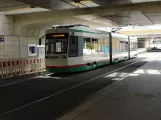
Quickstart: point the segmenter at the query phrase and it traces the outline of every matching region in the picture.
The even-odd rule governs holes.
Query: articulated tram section
[[[16,75],[20,75],[33,73],[40,72],[47,70],[47,72],[55,73],[72,72],[77,72],[89,70],[105,65],[109,64],[116,63],[123,60],[127,60],[131,58],[137,57],[137,38],[103,31],[90,28],[86,26],[78,25],[67,26],[60,26],[47,29],[45,35],[39,39],[39,44],[28,44],[28,53],[29,59],[0,59],[0,74],[1,78],[8,77]]]
[[[64,26],[54,27],[51,29],[47,29],[46,32],[46,39],[40,43],[45,43],[45,53],[46,65],[47,71],[52,72],[76,72],[93,69],[98,67],[101,66],[129,59],[137,56],[137,38],[127,36],[113,33],[106,32],[98,30],[92,29],[88,27],[80,25],[76,25],[74,26]]]

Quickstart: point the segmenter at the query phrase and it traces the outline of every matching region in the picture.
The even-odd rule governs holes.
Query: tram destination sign
[[[0,38],[0,42],[4,42],[4,38]]]
[[[46,37],[48,39],[61,38],[68,38],[68,34],[66,33],[50,33],[52,34],[47,34]]]

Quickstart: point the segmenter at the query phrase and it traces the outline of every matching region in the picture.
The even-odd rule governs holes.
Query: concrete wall
[[[9,58],[26,58],[30,57],[28,55],[28,44],[38,44],[38,38],[40,37],[34,36],[33,36],[29,34],[31,36],[27,36],[28,32],[26,31],[19,31],[21,32],[25,32],[26,34],[15,35],[14,32],[14,31],[13,27],[17,27],[15,26],[14,25],[14,20],[12,16],[6,16],[2,14],[4,13],[0,13],[0,38],[4,38],[4,41],[0,41],[0,59]]]
[[[138,38],[138,48],[148,48],[149,46],[149,41],[145,38]]]
[[[13,17],[11,16],[6,16],[2,13],[0,13],[0,35],[12,35],[13,33]]]
[[[18,59],[19,55],[19,38],[18,37],[10,36],[4,36],[4,42],[0,42],[0,59],[5,58],[16,58],[17,57]]]
[[[28,58],[29,57],[28,54],[28,44],[34,44],[38,45],[39,42],[38,37],[27,37],[21,36],[20,39],[20,58]]]
[[[96,26],[94,27],[100,26],[100,24],[96,22],[89,20],[85,20],[75,17],[79,15],[84,15],[93,13],[93,11],[89,9],[84,9],[86,10],[80,9],[78,9],[73,11],[74,10],[55,11],[49,11],[39,12],[24,14],[12,15],[14,16],[9,15],[5,15],[5,13],[0,13],[0,37],[4,35],[4,42],[0,42],[0,59],[5,58],[28,58],[28,44],[38,44],[38,38],[44,34],[44,29],[48,28],[55,24],[70,24],[68,23],[77,24],[83,24],[91,26]],[[115,24],[111,22],[111,25]]]
[[[22,37],[18,36],[4,36],[4,42],[0,42],[0,59],[7,58],[28,58],[28,44],[38,44],[38,37],[26,37],[20,36]]]

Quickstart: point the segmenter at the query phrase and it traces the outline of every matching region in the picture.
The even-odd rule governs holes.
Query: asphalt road
[[[80,104],[89,98],[96,93],[108,86],[123,78],[127,75],[148,62],[144,59],[149,55],[155,56],[155,53],[146,53],[147,55],[126,61],[111,65],[106,66],[93,70],[85,72],[75,74],[63,75],[65,74],[56,75],[48,76],[50,75],[43,76],[39,76],[20,82],[16,82],[13,84],[8,84],[1,86],[0,84],[0,120],[54,120],[58,117],[66,112],[72,108]],[[114,74],[115,76],[110,77]],[[13,77],[13,81],[15,81],[14,79]]]

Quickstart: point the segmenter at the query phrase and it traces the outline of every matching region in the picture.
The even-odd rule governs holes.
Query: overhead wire
[[[109,17],[105,14],[100,16],[103,18],[105,18],[113,21],[124,25],[128,25],[127,24],[119,20],[115,19],[111,17]],[[97,10],[86,5],[80,2],[82,1],[80,0],[77,1],[73,0],[73,2],[80,4],[84,6],[89,9],[94,10],[92,11],[97,11]],[[74,5],[69,2],[65,0],[59,0],[73,6],[78,7],[76,8],[81,8],[78,6]],[[100,18],[95,18],[97,19],[93,19],[91,20],[102,19]],[[110,2],[110,1],[111,0],[107,1]],[[101,12],[100,14],[102,14]]]
[[[110,20],[123,25],[122,25],[127,26],[127,24],[124,22],[117,19],[111,17],[108,17],[109,16],[103,13],[104,15],[100,15],[101,17],[100,18],[92,19],[92,20],[101,19],[101,17],[104,18],[111,20]],[[81,3],[81,0],[75,1],[75,0],[73,0],[73,2],[77,3],[86,7],[86,8],[93,10],[93,11],[97,11],[96,9],[92,8],[82,3]],[[79,6],[74,5],[67,1],[66,0],[59,0],[68,4],[78,8],[81,8]],[[111,32],[114,32],[121,29],[121,28],[118,29],[114,31]],[[102,14],[102,13],[99,13],[99,14]],[[108,2],[110,2],[110,0]],[[98,13],[98,12],[97,13]]]
[[[107,15],[103,13],[104,15],[101,15],[102,18],[105,18],[117,22],[117,23],[120,23],[124,25],[127,25],[126,23],[122,22],[123,21],[118,20],[111,17],[108,17]],[[90,7],[80,2],[78,3],[88,8],[88,9],[94,10],[94,11],[98,11],[95,9]],[[92,20],[96,20],[97,18]],[[100,14],[102,14],[101,12]],[[99,18],[98,18],[99,19]],[[101,19],[101,18],[100,19]]]

